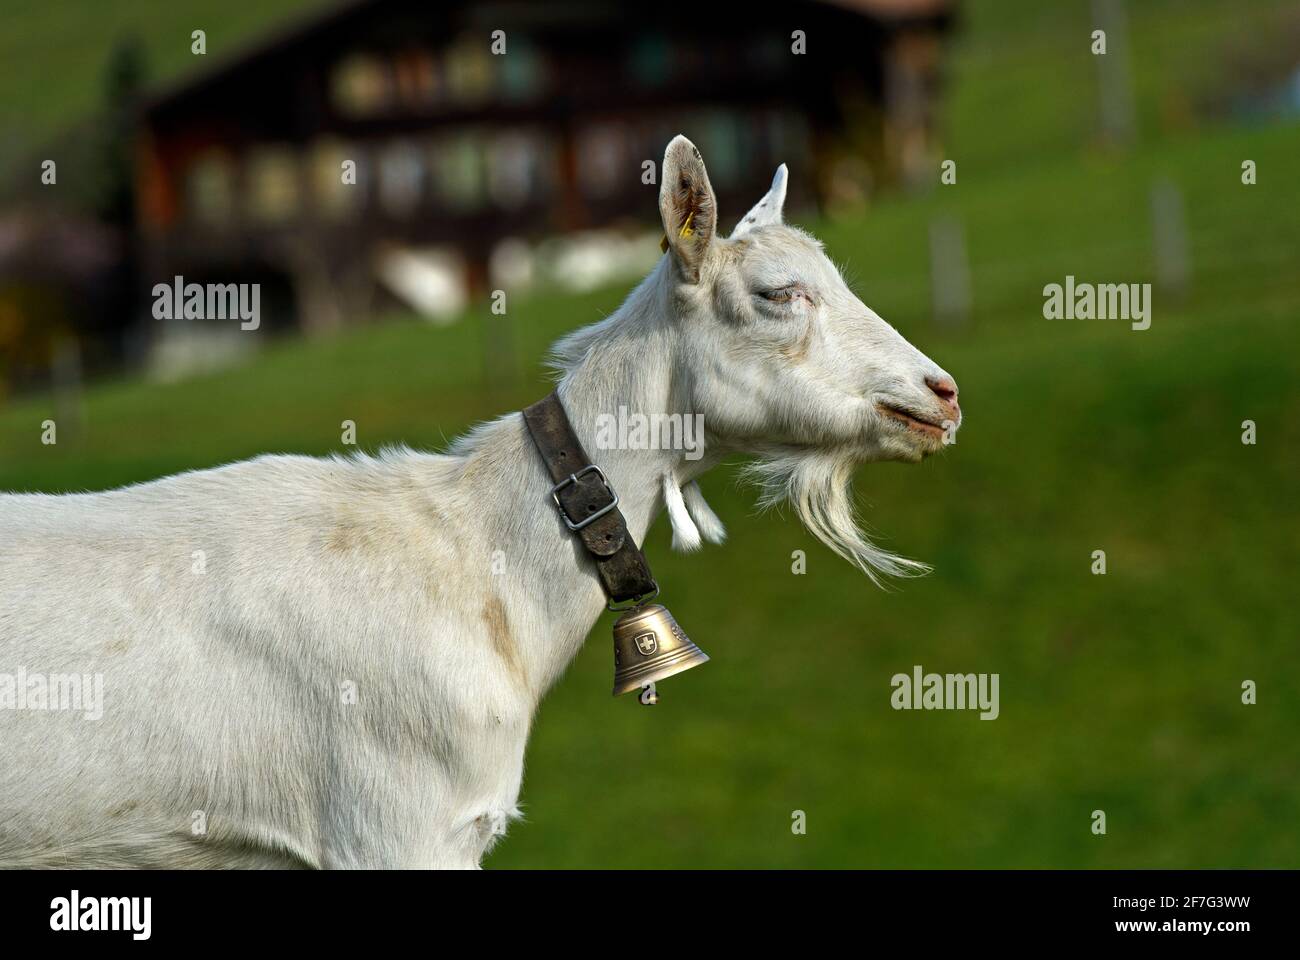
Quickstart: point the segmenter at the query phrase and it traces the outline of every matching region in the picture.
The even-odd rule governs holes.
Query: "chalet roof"
[[[214,57],[210,66],[157,89],[141,105],[146,115],[167,110],[251,67],[269,68],[276,58],[328,38],[348,36],[352,29],[369,18],[390,11],[430,11],[430,4],[417,0],[337,0],[331,6],[295,18],[269,31],[257,41],[223,56]],[[802,0],[806,4],[836,7],[885,23],[919,19],[926,20],[946,17],[956,5],[956,0]],[[617,0],[589,0],[573,4],[566,12],[568,16],[608,9],[622,17]],[[554,0],[530,0],[537,7],[539,19],[563,7]],[[447,0],[439,12],[444,14],[452,8],[469,6],[464,0]],[[757,4],[751,4],[745,15],[754,15]],[[792,4],[787,0],[780,6],[787,12]]]
[[[318,36],[346,28],[375,9],[391,4],[391,0],[337,0],[331,6],[292,18],[269,31],[258,40],[242,48],[217,57],[206,68],[184,76],[170,84],[158,87],[143,103],[144,113],[150,113],[167,108],[191,95],[215,84],[226,77],[250,66],[270,59],[290,47],[309,43]]]

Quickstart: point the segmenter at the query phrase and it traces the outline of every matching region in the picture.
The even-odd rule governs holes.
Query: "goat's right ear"
[[[668,248],[677,259],[688,279],[698,282],[700,265],[716,233],[717,223],[716,199],[700,152],[690,140],[678,134],[668,145],[662,166],[659,204]]]

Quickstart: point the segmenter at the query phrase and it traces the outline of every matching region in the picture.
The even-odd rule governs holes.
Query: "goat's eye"
[[[794,285],[788,285],[788,286],[772,290],[761,292],[762,297],[770,302],[781,303],[787,303],[793,300],[798,293],[798,288]]]

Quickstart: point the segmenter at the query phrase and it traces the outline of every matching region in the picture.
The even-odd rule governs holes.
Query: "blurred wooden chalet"
[[[933,124],[943,38],[953,16],[949,0],[795,0],[774,4],[631,7],[616,0],[500,0],[496,2],[369,0],[332,9],[155,96],[142,107],[136,166],[139,275],[144,282],[262,280],[264,303],[287,305],[283,314],[296,327],[330,326],[367,312],[376,293],[376,258],[393,251],[449,251],[458,256],[469,289],[487,289],[492,254],[501,243],[623,223],[654,227],[657,187],[643,182],[643,162],[658,162],[671,135],[686,132],[703,150],[724,216],[724,230],[765,190],[777,162],[790,162],[794,200],[826,206],[858,203],[884,185],[935,175]],[[492,53],[494,31],[504,31],[506,54]],[[792,53],[795,30],[804,31],[806,53]],[[355,161],[355,185],[343,182],[348,160]]]

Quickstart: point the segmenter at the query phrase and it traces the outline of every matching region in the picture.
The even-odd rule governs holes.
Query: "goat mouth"
[[[877,406],[878,411],[886,417],[902,423],[911,429],[916,430],[928,436],[940,438],[944,435],[944,426],[931,420],[921,417],[902,408],[879,402]]]

